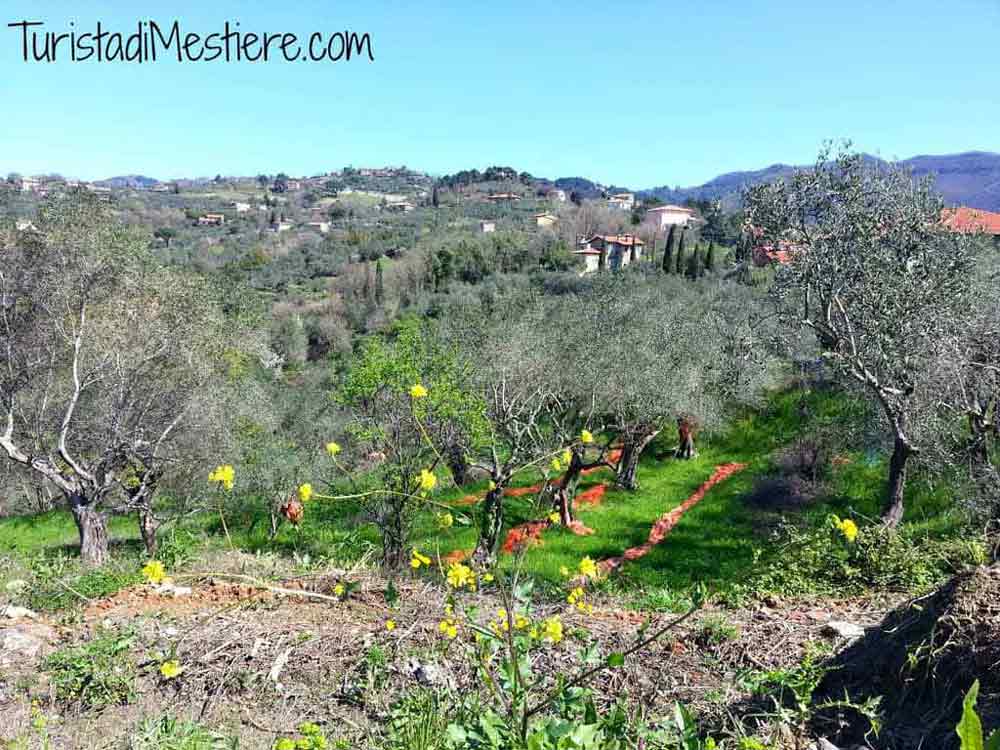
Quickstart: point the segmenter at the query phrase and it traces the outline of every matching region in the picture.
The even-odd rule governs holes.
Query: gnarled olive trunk
[[[479,536],[473,556],[473,562],[478,568],[491,567],[495,562],[499,547],[503,524],[504,499],[502,486],[496,483],[494,487],[487,493],[482,504]]]
[[[679,443],[678,447],[675,453],[675,458],[686,459],[694,459],[697,455],[694,441],[695,429],[696,426],[693,420],[683,417],[677,419],[677,423]]]
[[[407,524],[405,503],[394,498],[384,503],[380,511],[380,528],[382,536],[383,546],[381,561],[383,567],[388,571],[401,571],[408,562],[408,558],[406,546],[407,540]]]
[[[894,441],[894,449],[890,460],[889,479],[886,505],[882,518],[885,525],[890,528],[896,528],[902,520],[904,509],[904,495],[906,480],[906,465],[909,458],[914,452],[912,447],[903,437],[897,436]]]
[[[72,493],[68,499],[71,511],[78,529],[80,541],[80,554],[82,562],[89,566],[100,566],[107,562],[109,555],[109,539],[107,517],[96,509],[90,501],[81,493]]]
[[[155,557],[157,550],[157,539],[156,534],[159,526],[158,522],[149,508],[139,508],[137,511],[137,517],[140,534],[149,557]]]
[[[636,490],[639,486],[637,479],[637,470],[641,456],[651,441],[659,434],[659,430],[650,432],[624,436],[621,456],[616,467],[616,485],[626,490]]]
[[[569,466],[563,476],[559,485],[556,489],[554,497],[554,510],[559,513],[560,521],[563,525],[568,525],[574,521],[573,504],[583,467],[582,459],[578,451],[573,451]]]
[[[447,464],[456,485],[461,486],[465,485],[468,479],[468,464],[464,452],[459,445],[449,447],[445,456]]]
[[[977,400],[973,408],[969,410],[968,417],[970,432],[970,451],[974,460],[981,466],[986,466],[990,463],[991,437],[997,434],[1000,427],[1000,418],[996,418],[991,425],[989,415],[989,405],[984,409]],[[1000,416],[1000,405],[996,405],[993,410]]]

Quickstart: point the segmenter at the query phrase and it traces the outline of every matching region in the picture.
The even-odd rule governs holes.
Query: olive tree
[[[478,566],[490,566],[495,562],[504,521],[504,494],[515,474],[535,465],[551,451],[543,420],[546,404],[550,396],[546,383],[546,359],[539,354],[540,334],[547,324],[541,305],[518,294],[497,300],[490,310],[474,308],[454,311],[439,329],[439,335],[457,342],[467,376],[467,387],[481,405],[485,429],[478,433],[480,440],[470,440],[477,433],[465,432],[461,450],[469,456],[470,466],[488,475],[490,484],[479,510],[479,534],[473,560]]]
[[[382,563],[388,570],[398,570],[406,565],[408,543],[415,512],[427,500],[423,495],[433,487],[437,471],[446,460],[441,449],[456,433],[456,424],[473,434],[482,409],[476,399],[463,388],[465,379],[452,347],[434,338],[420,322],[411,319],[399,323],[389,337],[372,337],[365,342],[359,356],[336,393],[336,399],[349,413],[348,431],[367,454],[374,469],[370,477],[377,485],[365,493],[363,499],[381,533],[383,545]]]
[[[155,487],[196,440],[208,445],[218,412],[211,388],[225,372],[226,322],[198,279],[157,267],[146,254],[148,239],[115,221],[108,207],[83,193],[75,193],[48,201],[38,212],[37,232],[15,235],[6,231],[0,240],[0,445],[1,454],[57,488],[71,511],[79,532],[82,559],[89,564],[101,564],[108,556],[107,512],[124,491],[126,507],[148,513]]]
[[[938,398],[928,377],[935,365],[935,344],[961,326],[969,313],[976,245],[965,235],[950,232],[942,225],[942,202],[928,181],[918,181],[902,168],[871,163],[861,155],[843,152],[833,160],[825,150],[814,166],[781,180],[751,188],[745,197],[748,222],[759,245],[776,247],[785,242],[790,249],[774,280],[774,297],[787,320],[812,330],[832,371],[845,383],[853,383],[879,406],[893,444],[883,522],[895,527],[902,519],[908,462],[928,436],[926,415]]]

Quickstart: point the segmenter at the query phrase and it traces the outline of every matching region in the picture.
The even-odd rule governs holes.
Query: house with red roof
[[[644,246],[644,242],[635,235],[626,234],[624,235],[594,235],[588,239],[580,240],[578,249],[572,254],[583,259],[585,265],[583,273],[589,273],[604,268],[612,270],[623,268],[641,259]]]
[[[945,209],[942,213],[942,223],[952,231],[967,233],[984,233],[995,237],[1000,237],[1000,213],[965,207],[958,207],[953,209]]]

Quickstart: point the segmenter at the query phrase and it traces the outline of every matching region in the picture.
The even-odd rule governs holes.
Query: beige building
[[[535,215],[536,225],[538,227],[546,228],[554,226],[558,222],[558,218],[554,215],[549,213],[542,213]]]
[[[691,209],[676,205],[667,205],[649,209],[645,213],[644,223],[658,230],[672,226],[687,226],[695,219],[695,212]]]
[[[596,235],[579,243],[579,248],[573,253],[584,260],[584,274],[603,268],[611,270],[617,270],[626,267],[632,263],[641,260],[644,244],[642,240],[633,235]]]
[[[205,226],[222,226],[225,222],[225,214],[208,213],[198,218],[198,225]]]

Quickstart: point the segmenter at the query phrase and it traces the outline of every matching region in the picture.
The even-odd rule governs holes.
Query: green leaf
[[[625,660],[623,654],[619,652],[615,652],[608,655],[607,660],[607,666],[614,668],[620,667],[624,665]]]
[[[956,732],[960,739],[961,750],[984,750],[983,731],[980,720],[975,710],[975,706],[979,689],[979,681],[976,680],[966,695],[963,702],[963,711],[961,719],[956,728]]]

